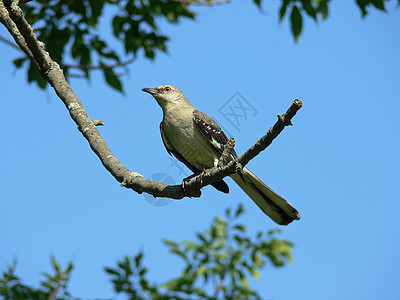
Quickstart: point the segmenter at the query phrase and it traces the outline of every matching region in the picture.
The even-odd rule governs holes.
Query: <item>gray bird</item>
[[[163,111],[163,119],[160,125],[161,136],[165,147],[169,154],[174,156],[188,167],[194,174],[198,174],[203,170],[216,166],[224,148],[224,146],[228,141],[227,137],[219,126],[213,119],[203,112],[196,110],[183,93],[176,87],[169,85],[162,85],[155,88],[143,88],[142,90],[152,95],[161,107]],[[241,171],[230,176],[249,197],[260,207],[262,211],[278,224],[285,225],[300,219],[300,214],[290,203],[280,196],[264,183],[245,166]],[[211,185],[221,192],[228,193],[230,187],[222,180]],[[234,153],[235,158],[238,156]]]

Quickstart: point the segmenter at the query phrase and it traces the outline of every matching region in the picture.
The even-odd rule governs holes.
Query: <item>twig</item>
[[[217,286],[215,292],[214,296],[216,300],[217,298],[218,300],[219,293],[223,286],[223,280],[220,280],[220,281]]]
[[[132,58],[126,61],[117,63],[116,64],[106,65],[100,65],[94,66],[86,65],[88,66],[82,65],[62,64],[61,63],[61,67],[64,67],[74,69],[80,69],[86,71],[101,69],[105,70],[110,69],[112,69],[118,67],[122,67],[127,65],[131,63],[135,60],[135,57],[132,57]]]
[[[274,139],[281,133],[285,126],[292,125],[291,120],[302,106],[304,104],[299,99],[295,99],[293,103],[284,115],[278,115],[278,120],[273,127],[269,129],[266,135],[261,138],[250,148],[240,157],[238,161],[244,166],[252,159],[271,144]]]
[[[57,285],[56,286],[52,292],[49,296],[48,300],[52,300],[56,298],[55,297],[58,293],[61,286],[63,282],[63,278],[62,277],[57,281]]]
[[[207,171],[209,172],[204,172],[195,178],[185,183],[185,191],[188,193],[193,190],[197,190],[207,185],[220,180],[227,176],[236,173],[238,164],[240,164],[242,168],[252,159],[262,151],[265,150],[287,125],[291,125],[291,120],[302,106],[303,105],[300,100],[296,99],[284,115],[278,115],[278,121],[270,128],[266,134],[262,137],[240,157],[231,161],[223,167],[215,167]]]
[[[1,41],[5,43],[10,46],[19,51],[21,51],[21,50],[17,45],[5,38],[1,36],[0,37],[0,41]]]
[[[201,195],[201,188],[236,172],[237,164],[245,165],[253,158],[266,148],[277,137],[284,127],[291,124],[291,120],[302,105],[301,100],[296,100],[284,115],[280,116],[275,125],[253,146],[240,157],[223,166],[210,169],[185,184],[185,192],[181,185],[167,185],[163,183],[145,179],[141,174],[131,171],[120,163],[118,159],[114,156],[104,140],[99,133],[94,123],[89,117],[80,100],[76,95],[66,80],[61,69],[57,63],[53,61],[49,55],[40,44],[30,26],[25,19],[21,10],[17,5],[17,0],[3,0],[11,18],[6,13],[2,0],[0,0],[0,20],[7,28],[13,28],[9,31],[20,47],[38,67],[43,77],[48,81],[67,108],[71,117],[78,126],[79,130],[87,140],[91,148],[98,157],[104,166],[123,187],[134,189],[138,194],[145,192],[157,197],[166,197],[176,199],[180,199],[186,196],[197,197]]]

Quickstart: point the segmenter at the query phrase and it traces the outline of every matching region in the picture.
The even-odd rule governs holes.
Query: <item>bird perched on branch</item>
[[[225,146],[228,142],[228,138],[217,123],[210,117],[206,114],[196,109],[179,89],[170,85],[162,85],[155,88],[143,88],[142,90],[152,95],[161,107],[163,111],[163,119],[160,125],[161,136],[165,147],[169,154],[174,155],[177,159],[185,164],[194,174],[198,174],[204,170],[216,166]],[[245,166],[241,171],[230,176],[239,186],[261,209],[265,214],[269,216],[272,220],[281,225],[286,225],[295,220],[301,219],[299,213],[290,203],[280,196],[264,183]],[[212,184],[213,187],[222,192],[229,193],[229,186],[222,180]],[[233,158],[237,157],[233,150]]]

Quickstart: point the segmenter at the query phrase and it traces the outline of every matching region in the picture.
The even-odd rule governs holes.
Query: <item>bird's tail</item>
[[[300,219],[300,215],[296,209],[287,201],[276,193],[248,169],[246,167],[242,169],[241,174],[236,173],[230,176],[239,186],[261,209],[265,214],[269,216],[272,220],[281,225],[287,225],[293,221]]]

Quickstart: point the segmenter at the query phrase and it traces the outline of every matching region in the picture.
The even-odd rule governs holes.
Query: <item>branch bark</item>
[[[18,45],[38,67],[40,72],[53,88],[58,96],[62,100],[69,112],[71,117],[77,125],[79,130],[88,142],[91,148],[111,175],[126,188],[130,188],[140,194],[145,192],[157,197],[166,197],[176,199],[181,199],[186,196],[193,197],[200,197],[201,193],[200,189],[205,186],[236,172],[240,168],[246,164],[272,143],[272,142],[286,126],[291,125],[291,120],[302,105],[301,101],[296,99],[292,105],[284,115],[278,115],[278,120],[272,128],[247,151],[237,159],[208,170],[191,180],[185,183],[185,189],[180,185],[167,185],[163,183],[145,179],[141,174],[131,171],[120,163],[118,159],[113,155],[106,142],[99,133],[96,127],[98,123],[89,117],[80,100],[76,95],[65,78],[62,70],[58,64],[54,62],[38,40],[31,27],[25,19],[22,11],[18,6],[18,0],[0,0],[0,21],[8,30]],[[233,149],[233,143],[228,147]]]

